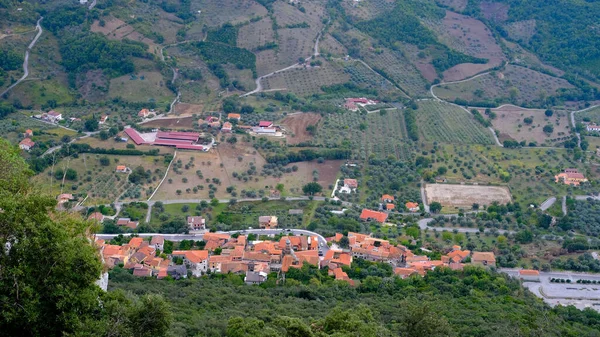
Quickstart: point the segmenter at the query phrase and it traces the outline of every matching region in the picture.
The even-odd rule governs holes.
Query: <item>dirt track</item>
[[[287,138],[287,142],[292,145],[312,140],[313,136],[308,133],[305,129],[310,125],[317,125],[321,118],[321,115],[314,113],[299,113],[292,115],[288,116],[280,123],[284,125],[289,132],[293,133],[293,137],[290,133]]]

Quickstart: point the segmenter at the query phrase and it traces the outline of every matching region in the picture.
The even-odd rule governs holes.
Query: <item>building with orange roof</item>
[[[138,249],[141,245],[144,240],[140,237],[133,237],[129,242],[129,246],[133,248],[134,249]]]
[[[351,254],[339,250],[329,249],[321,261],[321,265],[326,265],[330,266],[335,265],[336,267],[349,266],[351,265],[353,259]]]
[[[360,216],[360,219],[364,221],[368,221],[373,220],[378,222],[383,223],[387,220],[388,215],[386,213],[374,211],[367,209],[363,209]]]
[[[203,238],[205,241],[210,240],[227,241],[231,239],[231,238],[230,234],[224,233],[214,233],[208,232],[203,235]]]
[[[281,255],[282,251],[279,247],[279,243],[277,243],[270,241],[262,241],[264,242],[260,242],[253,245],[253,250],[254,252],[267,253],[271,255]]]
[[[115,171],[119,173],[127,173],[128,171],[127,167],[124,165],[118,165],[117,167],[116,165],[116,169]]]
[[[576,169],[566,169],[561,173],[555,176],[555,182],[561,182],[561,181],[565,184],[569,185],[578,186],[582,183],[588,181],[582,173],[581,173]]]
[[[417,275],[418,273],[416,269],[412,268],[395,268],[394,270],[394,274],[398,276],[402,279],[405,279],[413,275]]]
[[[208,267],[211,272],[221,273],[221,267],[223,263],[227,263],[232,262],[232,260],[231,256],[219,255],[211,255],[209,258],[209,267]]]
[[[460,250],[460,246],[459,249],[454,250],[447,254],[447,255],[451,262],[457,263],[462,262],[463,262],[470,256],[471,252],[470,250]]]
[[[241,119],[241,115],[237,113],[229,113],[227,117],[227,119],[240,121]]]
[[[100,223],[104,220],[104,216],[102,213],[98,212],[93,212],[93,213],[89,215],[87,219],[92,221],[96,221]]]
[[[275,216],[259,216],[259,228],[264,229],[269,229],[276,228],[278,225],[278,218]]]
[[[333,241],[338,242],[342,239],[344,235],[340,233],[335,233],[335,235]]]
[[[29,151],[35,144],[30,138],[24,138],[19,144],[19,148],[23,150]]]
[[[301,251],[308,250],[309,246],[308,239],[310,237],[304,236],[285,236],[280,239],[279,244],[279,248],[282,249],[286,246],[288,239],[291,245],[291,246],[294,251]]]
[[[348,282],[351,286],[354,286],[355,284],[353,280],[349,278],[349,277],[346,272],[345,272],[340,268],[336,268],[331,271],[336,280]]]
[[[139,117],[146,118],[150,115],[150,110],[143,108],[145,109],[141,109],[138,114]]]
[[[518,272],[520,280],[526,281],[539,282],[540,280],[540,274],[538,270],[533,270],[523,269]]]
[[[386,209],[387,211],[391,211],[395,209],[395,205],[391,203],[387,203],[389,204],[386,204]]]
[[[164,243],[165,241],[163,236],[161,235],[157,235],[152,237],[150,244],[152,246],[156,249],[162,251],[164,250]]]
[[[158,272],[157,279],[162,279],[169,275],[167,273],[168,267],[162,267]]]
[[[394,196],[388,194],[384,194],[383,196],[382,194],[381,201],[384,203],[393,203],[395,200]]]
[[[231,132],[233,127],[232,123],[228,122],[224,122],[221,128],[221,132],[226,133],[227,133]]]
[[[148,277],[152,276],[152,270],[149,268],[142,266],[143,267],[135,268],[134,267],[133,274],[134,276],[141,277]]]
[[[405,261],[407,265],[410,265],[417,262],[423,262],[431,260],[429,258],[429,257],[422,255],[413,255],[415,256],[406,257]]]
[[[411,212],[418,212],[419,210],[419,204],[414,202],[407,202],[405,205],[408,211]]]
[[[173,251],[171,256],[176,257],[182,257],[187,267],[192,270],[192,275],[198,277],[206,273],[208,266],[208,250],[181,250],[177,251]]]
[[[27,129],[24,134],[25,137],[28,138],[33,137],[33,131],[31,129]]]
[[[496,260],[495,256],[493,252],[473,252],[471,259],[471,263],[475,265],[488,266],[486,267],[492,266],[496,267]]]

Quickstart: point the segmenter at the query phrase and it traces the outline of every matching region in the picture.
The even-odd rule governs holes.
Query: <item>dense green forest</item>
[[[508,38],[508,33],[503,29],[508,23],[536,19],[535,32],[529,41],[517,41],[532,49],[545,60],[560,68],[573,69],[596,79],[600,78],[600,39],[598,31],[598,19],[600,15],[600,2],[596,1],[532,0],[502,0],[498,1],[509,5],[507,22],[495,22],[503,36]],[[477,0],[470,0],[466,13],[482,17],[480,4],[485,1]]]
[[[421,49],[431,48],[430,52],[433,58],[432,63],[438,74],[456,65],[463,63],[486,63],[487,60],[463,54],[451,49],[439,42],[435,34],[421,23],[420,18],[424,17],[436,19],[442,19],[445,15],[443,10],[428,3],[416,3],[412,1],[397,3],[393,11],[371,20],[357,23],[357,28],[376,38],[379,42],[388,47],[394,49],[398,48],[397,42],[400,41],[416,45]]]
[[[123,290],[137,294],[158,293],[167,298],[173,308],[175,320],[170,335],[180,336],[424,336],[598,336],[600,325],[600,314],[590,309],[582,311],[572,308],[551,309],[530,293],[523,290],[518,281],[477,268],[467,268],[463,273],[444,269],[427,274],[424,278],[401,279],[392,277],[390,267],[366,262],[360,272],[348,270],[361,281],[355,289],[326,275],[328,271],[306,266],[301,269],[292,269],[288,274],[285,286],[277,285],[273,274],[262,286],[248,286],[243,284],[242,275],[213,275],[203,278],[176,281],[134,278],[128,271],[118,268],[111,272],[110,288]]]
[[[255,77],[256,75],[256,56],[248,50],[231,46],[223,43],[213,42],[198,42],[185,45],[187,46],[200,54],[200,55],[209,65],[214,64],[223,64],[230,63],[240,68],[253,70],[252,71]],[[213,74],[218,67],[214,67],[212,70]],[[221,78],[218,73],[215,73],[216,76]]]
[[[238,28],[229,23],[227,23],[222,26],[216,29],[209,30],[207,34],[207,41],[224,43],[235,47],[237,43]]]

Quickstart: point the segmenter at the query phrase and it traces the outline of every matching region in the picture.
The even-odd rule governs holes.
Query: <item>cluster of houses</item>
[[[19,144],[19,148],[26,151],[28,151],[36,144],[31,139],[33,136],[33,132],[31,129],[27,129],[24,134],[24,138],[25,137]]]
[[[368,105],[373,105],[379,103],[376,101],[365,98],[347,98],[343,106],[346,109],[350,111],[357,111],[359,110],[359,106],[362,107]]]
[[[349,232],[347,236],[348,247],[344,249],[338,247],[345,235],[336,232],[335,237],[327,238],[329,249],[314,235],[283,236],[277,241],[262,240],[250,241],[246,235],[233,236],[227,233],[215,233],[205,232],[202,238],[204,242],[203,249],[176,250],[164,255],[165,238],[160,235],[145,239],[138,237],[132,238],[129,243],[121,245],[113,245],[101,239],[94,240],[108,269],[120,265],[131,270],[134,276],[163,278],[170,276],[176,279],[192,276],[199,277],[208,273],[229,273],[244,275],[245,284],[259,284],[267,280],[267,274],[274,272],[278,274],[278,280],[285,280],[286,273],[292,268],[301,268],[305,263],[322,268],[327,267],[329,275],[339,280],[355,285],[343,268],[352,266],[353,259],[358,258],[374,262],[388,263],[394,267],[394,273],[403,279],[413,275],[423,275],[427,272],[439,267],[448,267],[454,270],[461,270],[466,263],[488,267],[495,266],[496,260],[493,252],[472,252],[455,246],[438,260],[430,260],[428,256],[414,254],[405,246],[392,244],[387,240],[376,238],[368,234]],[[261,228],[277,228],[277,216],[260,216],[259,223]],[[205,220],[200,217],[187,217],[189,228],[205,229]],[[103,215],[94,213],[89,217],[101,221]],[[128,219],[118,219],[126,226],[132,222]]]
[[[582,173],[581,173],[576,169],[569,168],[571,169],[566,169],[562,172],[555,176],[555,182],[557,183],[561,182],[567,185],[578,186],[583,183],[588,181]]]

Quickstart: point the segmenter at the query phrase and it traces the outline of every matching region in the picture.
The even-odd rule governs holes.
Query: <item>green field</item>
[[[137,102],[155,102],[161,108],[172,101],[175,95],[166,86],[166,79],[158,72],[142,71],[137,73],[123,76],[112,79],[110,83],[109,96],[110,98],[120,97],[126,101]]]
[[[417,121],[419,130],[423,139],[428,142],[440,142],[454,144],[494,144],[494,140],[491,132],[476,121],[470,114],[459,107],[452,105],[435,101],[422,101],[418,103],[419,107],[416,111]]]

